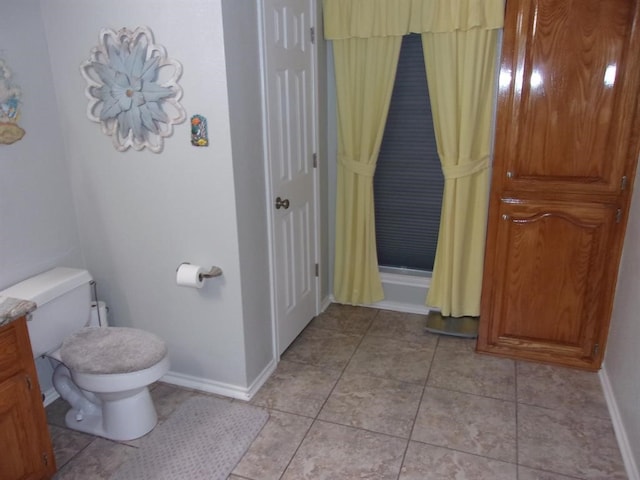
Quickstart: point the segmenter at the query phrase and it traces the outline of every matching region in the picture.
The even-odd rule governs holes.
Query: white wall
[[[0,17],[0,57],[5,60],[12,72],[14,81],[22,90],[21,115],[18,124],[27,132],[21,141],[9,145],[0,145],[0,290],[33,275],[60,265],[79,267],[83,266],[69,177],[47,49],[38,0],[4,3]],[[41,389],[46,392],[52,388],[50,363],[45,360],[36,359]]]
[[[327,41],[327,70],[326,74],[327,82],[327,158],[328,201],[326,202],[328,214],[328,235],[329,279],[328,284],[329,294],[333,297],[333,283],[335,271],[334,258],[335,260],[336,212],[337,175],[338,136],[337,127],[337,95],[336,88],[333,50],[331,41]]]
[[[201,387],[240,389],[249,385],[263,365],[247,365],[244,334],[243,311],[237,213],[223,37],[221,0],[82,0],[42,0],[41,5],[60,112],[60,122],[65,142],[78,217],[81,242],[88,267],[98,282],[99,295],[110,304],[111,319],[115,325],[139,327],[157,333],[169,343],[172,378]],[[178,126],[160,155],[142,151],[117,152],[97,124],[88,120],[85,113],[84,81],[78,67],[97,43],[100,28],[133,28],[144,24],[154,32],[156,42],[166,47],[168,55],[183,63],[183,75],[179,82],[184,90],[182,102],[189,116],[200,113],[208,119],[210,147],[201,148],[190,146],[188,121]],[[222,278],[209,280],[201,291],[175,285],[175,268],[184,261],[205,265],[219,265],[225,273]],[[263,275],[265,266],[259,264],[257,275]],[[251,360],[264,363],[264,354]],[[271,338],[262,340],[270,346]]]
[[[624,430],[624,434],[626,443],[623,447],[628,467],[635,469],[635,478],[639,478],[640,452],[640,351],[638,343],[640,339],[640,298],[638,286],[640,281],[640,179],[637,175],[635,182],[636,189],[630,212],[621,262],[612,318],[603,371],[615,403],[614,409],[619,416],[617,419]]]
[[[316,88],[317,96],[318,147],[319,191],[320,203],[319,207],[320,243],[319,249],[320,259],[320,295],[321,307],[329,304],[332,293],[332,257],[330,244],[333,242],[331,234],[333,230],[329,203],[331,196],[330,190],[336,179],[331,179],[329,175],[330,163],[335,162],[335,156],[330,153],[329,130],[331,125],[335,126],[335,122],[331,121],[329,117],[330,106],[328,69],[332,67],[333,61],[329,62],[329,53],[330,43],[324,39],[324,26],[322,6],[322,0],[317,0],[315,14],[316,22],[317,84]]]
[[[222,0],[225,49],[230,110],[231,133],[238,227],[245,343],[248,378],[256,378],[266,364],[274,358],[273,337],[273,327],[271,319],[271,297],[270,293],[268,219],[266,185],[266,173],[264,164],[261,71],[259,16],[257,0]]]
[[[9,145],[0,145],[0,290],[42,271],[57,265],[81,266],[82,262],[67,166],[65,162],[64,148],[44,33],[37,0],[4,3],[0,17],[0,57],[6,61],[13,74],[13,78],[22,91],[21,117],[18,123],[27,132],[21,141]]]

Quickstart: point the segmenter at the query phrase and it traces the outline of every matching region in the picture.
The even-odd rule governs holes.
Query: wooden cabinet
[[[639,1],[626,0],[507,0],[500,74],[496,132],[478,349],[482,352],[567,365],[593,370],[600,368],[606,342],[627,215],[638,155],[640,68]]]
[[[0,479],[5,480],[31,480],[51,478],[56,470],[54,458],[43,405],[26,325],[25,317],[0,328]]]

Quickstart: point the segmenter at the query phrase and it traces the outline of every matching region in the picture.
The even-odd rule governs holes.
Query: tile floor
[[[424,333],[425,316],[364,308],[333,305],[314,320],[284,354],[275,372],[250,403],[269,409],[271,417],[228,480],[380,479],[403,480],[524,480],[627,479],[597,374],[475,354],[474,341]],[[118,443],[67,430],[63,422],[64,401],[59,400],[46,407],[59,470],[56,479],[107,479],[138,446],[138,441]],[[151,389],[161,421],[165,420],[183,400],[199,393],[159,383]]]

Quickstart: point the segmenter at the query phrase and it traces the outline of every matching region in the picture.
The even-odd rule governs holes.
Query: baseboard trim
[[[383,300],[374,304],[360,305],[364,307],[395,311],[404,313],[427,314],[432,310],[429,307],[406,303]],[[329,301],[329,304],[336,303],[336,301],[332,294],[328,297]]]
[[[246,388],[202,378],[174,372],[169,372],[159,380],[169,384],[178,386],[244,400],[250,400],[271,375],[277,366],[277,362],[273,359],[263,370],[250,386]],[[44,407],[48,406],[60,397],[57,391],[52,387],[44,393]]]
[[[405,313],[426,314],[430,313],[430,308],[425,305],[425,306],[384,300],[367,306],[384,310],[389,310],[401,312]]]
[[[267,380],[276,368],[277,364],[276,360],[271,360],[249,387],[243,387],[239,386],[184,374],[176,372],[169,372],[163,376],[159,381],[178,386],[238,399],[249,401]]]
[[[320,303],[320,309],[319,313],[321,313],[325,311],[333,301],[333,296],[331,295],[327,295]]]
[[[612,421],[618,443],[625,466],[626,472],[629,480],[640,480],[640,474],[633,455],[633,451],[629,443],[628,437],[626,432],[609,378],[604,365],[599,372],[599,376]]]
[[[46,407],[52,403],[60,397],[59,393],[56,391],[54,387],[49,388],[46,392],[43,392],[44,396],[44,406]]]

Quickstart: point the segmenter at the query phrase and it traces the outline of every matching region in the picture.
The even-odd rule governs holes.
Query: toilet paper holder
[[[222,269],[216,266],[212,266],[208,272],[204,272],[199,274],[200,279],[217,277],[222,275]],[[179,270],[180,266],[183,265],[189,265],[192,263],[188,262],[182,262],[175,271]]]

